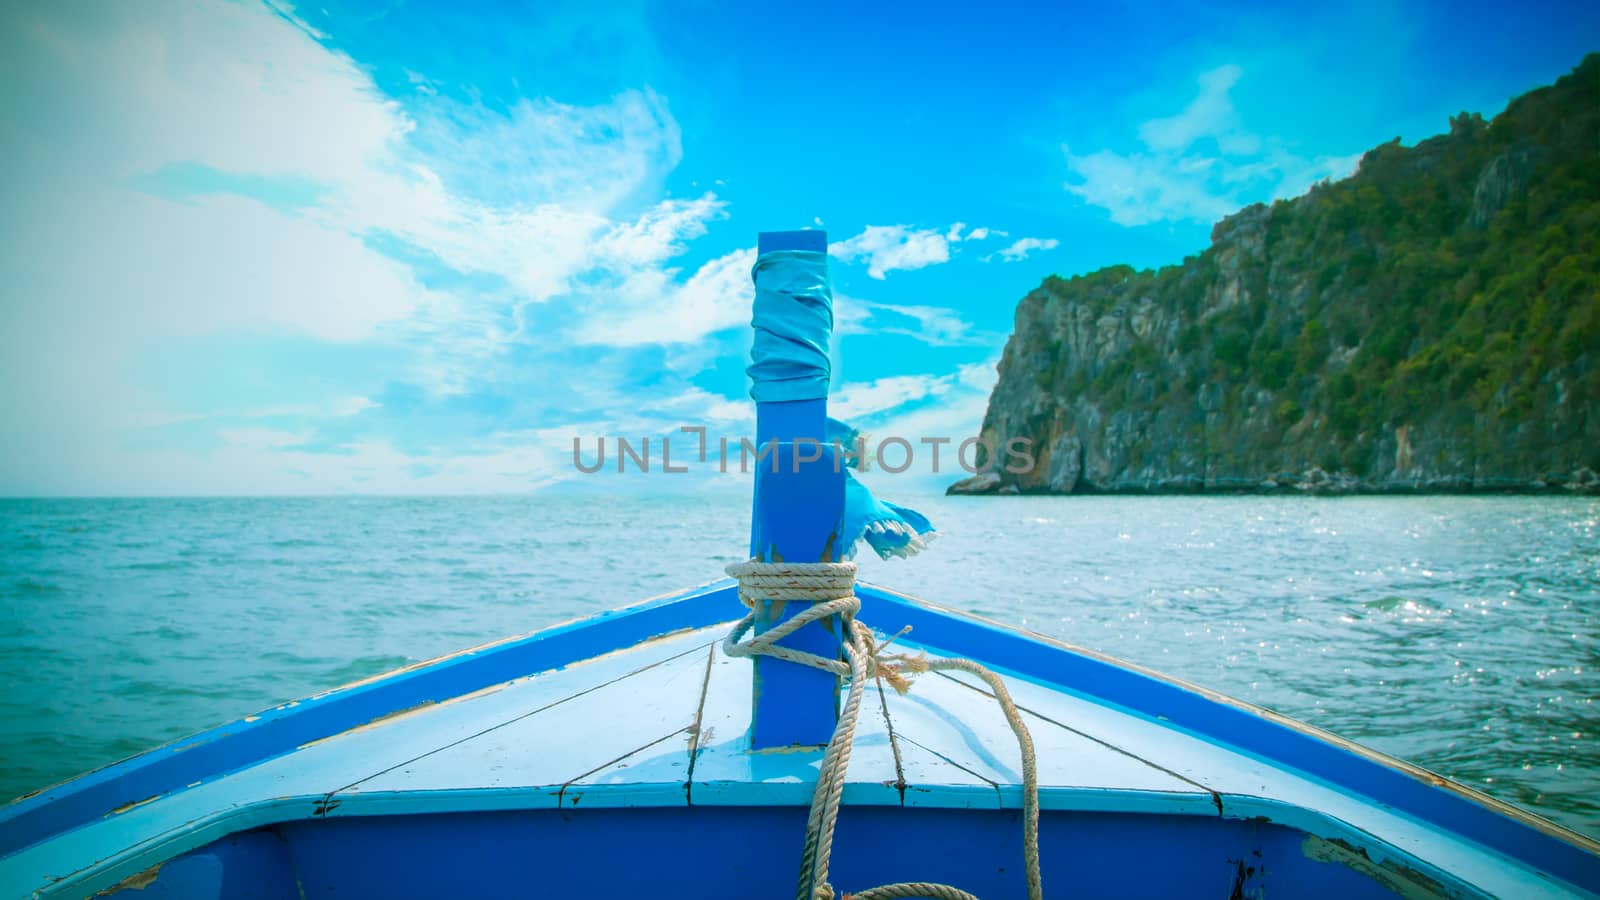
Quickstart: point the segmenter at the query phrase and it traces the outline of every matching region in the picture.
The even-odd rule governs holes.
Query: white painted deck
[[[0,894],[50,893],[59,880],[77,874],[69,893],[97,890],[150,864],[239,830],[314,815],[334,816],[517,808],[809,803],[818,752],[746,752],[751,709],[749,660],[725,658],[718,645],[730,623],[662,638],[555,671],[531,675],[443,703],[420,707],[314,742],[294,752],[111,814],[0,861]],[[1502,896],[1551,897],[1572,895],[1478,847],[1299,775],[1183,732],[1163,723],[1007,674],[1037,745],[1043,808],[1266,817],[1319,835],[1333,820],[1366,831]],[[849,804],[996,808],[1021,806],[1018,749],[995,701],[959,676],[921,675],[908,697],[872,686],[866,696],[844,799]],[[127,848],[108,858],[104,848]]]

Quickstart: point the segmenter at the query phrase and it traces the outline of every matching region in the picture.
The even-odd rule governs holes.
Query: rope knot
[[[910,630],[909,626],[879,644],[868,627],[855,618],[861,603],[854,593],[855,563],[793,563],[750,560],[726,566],[725,572],[738,580],[739,599],[751,610],[723,640],[723,651],[731,657],[767,656],[828,671],[850,682],[834,733],[823,756],[809,814],[797,900],[834,900],[835,893],[827,878],[833,837],[865,681],[879,676],[902,695],[910,691],[911,676],[937,669],[959,669],[978,675],[989,684],[1019,741],[1024,775],[1024,858],[1030,900],[1042,898],[1037,841],[1038,813],[1037,784],[1033,744],[1020,715],[1000,678],[985,667],[966,659],[929,660],[924,654],[884,654],[885,649]],[[842,619],[843,659],[831,659],[776,643],[808,623],[837,615]],[[941,900],[976,900],[970,894],[947,885],[913,882],[880,886],[853,895],[859,900],[929,897]],[[753,629],[760,602],[772,601],[775,615],[788,600],[810,601],[811,606],[746,641],[741,640]]]
[[[852,562],[787,563],[783,562],[770,563],[752,559],[727,566],[724,572],[739,581],[739,596],[743,604],[754,609],[759,600],[775,600],[781,602],[800,600],[819,602],[852,598],[857,565]]]

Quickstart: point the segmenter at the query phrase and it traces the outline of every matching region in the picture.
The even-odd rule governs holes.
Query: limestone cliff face
[[[1600,139],[1600,54],[1554,85],[1521,97],[1490,124],[1468,113],[1451,120],[1451,132],[1409,148],[1390,143],[1367,153],[1355,175],[1290,201],[1248,207],[1213,228],[1211,248],[1179,265],[1142,273],[1121,265],[1070,279],[1050,278],[1020,301],[982,430],[991,447],[1024,437],[1036,459],[1032,469],[969,479],[952,492],[1116,492],[1230,490],[1401,491],[1534,490],[1597,491],[1600,466]]]

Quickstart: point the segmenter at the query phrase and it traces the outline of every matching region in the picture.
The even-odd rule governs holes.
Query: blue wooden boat
[[[821,232],[763,234],[757,268],[753,363],[759,442],[775,439],[774,464],[757,473],[750,564],[732,568],[738,576],[529,635],[470,649],[252,715],[12,802],[0,815],[0,896],[123,896],[128,898],[543,897],[882,897],[1593,897],[1600,893],[1600,844],[1423,770],[1284,717],[1109,657],[861,583],[843,558],[860,534],[879,553],[913,550],[930,526],[912,511],[876,501],[842,466],[826,410],[826,329],[832,321]]]

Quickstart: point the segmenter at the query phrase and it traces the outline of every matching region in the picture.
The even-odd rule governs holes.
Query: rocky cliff
[[[1338,491],[1597,490],[1600,465],[1600,53],[1555,84],[1523,95],[1490,123],[1471,113],[1451,119],[1449,132],[1407,148],[1395,141],[1366,153],[1355,175],[1295,199],[1249,207],[1215,225],[1207,251],[1155,272],[1116,266],[1068,279],[1051,277],[1020,301],[981,433],[990,447],[1026,438],[1035,461],[1025,472],[998,470],[954,485],[952,493],[1297,490]]]

